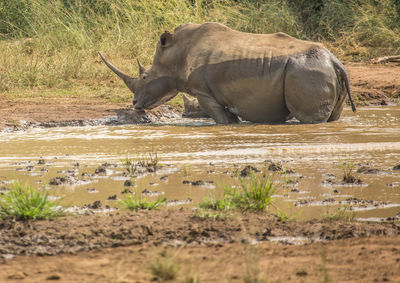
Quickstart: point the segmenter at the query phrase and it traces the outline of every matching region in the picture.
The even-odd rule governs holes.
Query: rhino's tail
[[[340,78],[344,84],[350,101],[351,107],[353,112],[356,112],[356,108],[353,101],[350,88],[349,79],[348,73],[343,64],[332,54],[331,53],[332,61],[335,67],[339,72]]]

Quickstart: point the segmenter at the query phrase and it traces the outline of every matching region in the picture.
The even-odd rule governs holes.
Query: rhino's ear
[[[160,36],[160,43],[161,47],[167,47],[172,45],[173,41],[173,36],[170,32],[166,31]]]

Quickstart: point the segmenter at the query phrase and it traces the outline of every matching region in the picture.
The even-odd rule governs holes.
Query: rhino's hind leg
[[[201,107],[208,115],[214,119],[217,124],[226,124],[239,123],[240,121],[237,115],[236,115],[232,113],[227,109],[216,101],[213,97],[203,95],[199,95],[198,97],[198,101]]]
[[[285,79],[285,96],[286,106],[294,117],[303,123],[320,123],[327,122],[331,116],[337,101],[336,80],[336,75],[333,69],[329,64],[325,65],[320,63],[322,61],[315,63],[311,62],[311,63],[302,61],[298,62],[295,59],[294,62],[289,63]]]
[[[344,107],[344,100],[346,97],[346,92],[345,94],[341,96],[339,100],[337,102],[332,112],[330,118],[329,116],[328,122],[332,122],[337,120],[340,118],[342,111]]]
[[[347,92],[344,86],[345,85],[342,85],[338,86],[338,98],[334,108],[332,112],[330,118],[329,116],[328,122],[330,122],[338,120],[340,117],[344,107],[344,102],[346,98],[347,94]]]

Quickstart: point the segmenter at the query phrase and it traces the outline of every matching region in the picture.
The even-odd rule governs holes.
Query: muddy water
[[[136,178],[138,191],[145,190],[164,194],[168,200],[177,200],[193,206],[209,194],[219,195],[221,183],[232,183],[232,172],[243,169],[247,164],[267,171],[272,163],[279,164],[287,173],[268,171],[276,179],[275,205],[291,216],[300,213],[300,218],[307,219],[331,214],[339,207],[349,206],[356,211],[357,218],[376,219],[396,216],[400,211],[400,170],[393,170],[394,166],[400,164],[400,107],[360,108],[356,114],[345,111],[340,121],[328,124],[302,125],[295,122],[282,125],[261,125],[247,124],[223,126],[214,125],[211,120],[180,120],[162,124],[110,126],[70,127],[45,129],[37,128],[19,132],[0,134],[0,188],[17,179],[38,186],[46,186],[53,197],[63,196],[63,203],[80,206],[99,200],[105,205],[115,206],[116,200],[106,200],[115,195],[118,200],[126,196],[120,193],[125,189],[124,182],[130,178],[123,175],[124,167],[121,160],[127,157],[132,159],[141,155],[147,156],[151,152],[156,152],[163,168]],[[356,177],[362,180],[362,184],[342,184],[343,170],[341,163],[354,164],[354,171],[363,169],[364,173],[355,173]],[[71,175],[75,184],[49,185],[51,178]],[[96,168],[107,161],[109,165],[103,173],[95,174]],[[196,186],[182,182],[199,180],[206,181],[204,185]]]

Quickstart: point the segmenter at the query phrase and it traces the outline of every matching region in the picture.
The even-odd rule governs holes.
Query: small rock
[[[400,164],[399,164],[395,166],[394,165],[393,170],[400,170]]]
[[[43,159],[39,159],[37,164],[42,165],[44,165],[45,164],[45,160]]]
[[[298,276],[306,276],[309,274],[304,270],[299,270],[301,271],[297,271],[296,274]]]
[[[271,163],[268,168],[269,171],[282,171],[283,169],[281,164],[277,163]]]
[[[97,209],[101,208],[102,205],[100,200],[96,200],[98,201],[95,201],[91,204],[87,206],[92,209]]]
[[[125,189],[122,191],[121,190],[121,194],[129,194],[127,193],[131,194],[134,193],[132,191],[127,188]]]
[[[205,181],[201,180],[197,180],[190,183],[194,186],[202,186],[206,185]]]
[[[76,182],[76,181],[73,177],[69,176],[64,176],[66,177],[57,177],[50,179],[49,184],[52,185],[72,184]]]
[[[87,188],[87,192],[90,193],[98,193],[98,190],[94,188]]]
[[[106,174],[106,167],[102,165],[103,166],[98,167],[95,171],[94,173],[98,175],[102,174]]]
[[[370,168],[366,166],[364,166],[360,167],[357,171],[357,173],[368,174],[377,174],[379,173],[379,169],[371,168]]]
[[[127,180],[124,182],[124,186],[127,187],[133,186],[133,185],[131,180]]]
[[[247,165],[247,167],[246,165],[242,171],[241,169],[240,176],[242,177],[246,177],[251,175],[253,171],[255,173],[260,172],[257,168],[250,166],[252,165]]]
[[[214,181],[210,180],[206,181],[200,180],[193,181],[185,180],[181,183],[185,184],[189,184],[195,186],[206,186],[214,183]]]
[[[117,195],[113,195],[111,196],[110,196],[106,199],[109,200],[117,200]]]
[[[160,180],[164,181],[168,180],[168,176],[166,175],[165,175],[161,177],[160,176]]]
[[[50,276],[46,277],[46,280],[60,280],[61,278],[62,277],[58,274],[51,274],[53,275],[48,275]]]

